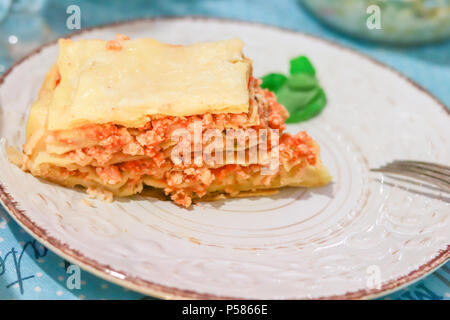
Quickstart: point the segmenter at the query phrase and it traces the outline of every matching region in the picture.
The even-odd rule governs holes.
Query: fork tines
[[[403,175],[419,180],[427,182],[438,186],[444,189],[444,191],[450,191],[450,167],[445,165],[421,161],[403,160],[395,160],[377,169],[371,169],[371,171]]]

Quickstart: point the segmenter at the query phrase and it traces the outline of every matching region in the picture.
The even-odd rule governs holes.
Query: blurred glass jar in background
[[[400,45],[412,45],[450,39],[450,0],[302,0],[304,5],[324,22],[334,28],[344,31],[351,35],[368,39]],[[370,25],[379,17],[379,29]]]
[[[21,58],[28,53],[42,44],[52,39],[52,33],[41,14],[48,0],[0,0],[0,74],[15,61]]]

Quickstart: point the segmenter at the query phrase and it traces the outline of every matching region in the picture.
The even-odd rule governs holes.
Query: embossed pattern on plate
[[[271,71],[285,71],[290,58],[300,54],[309,56],[317,68],[318,75],[329,97],[329,104],[320,116],[307,123],[289,126],[288,131],[307,130],[321,145],[324,161],[333,175],[333,184],[319,189],[287,188],[275,196],[201,203],[189,211],[170,203],[140,196],[116,201],[111,204],[94,201],[94,208],[81,201],[87,195],[34,178],[7,162],[4,150],[5,142],[19,148],[23,142],[27,109],[36,95],[45,73],[58,54],[55,45],[48,46],[18,64],[0,82],[0,135],[3,139],[0,156],[0,198],[14,218],[31,233],[56,252],[100,276],[144,293],[165,297],[212,298],[219,297],[266,298],[360,298],[390,290],[422,276],[448,259],[450,206],[444,194],[422,187],[410,187],[368,171],[392,159],[411,159],[450,163],[450,128],[448,113],[436,100],[394,72],[358,54],[313,37],[265,26],[213,19],[174,18],[138,21],[85,31],[73,38],[113,38],[117,32],[133,37],[153,37],[170,43],[183,43],[239,37],[246,43],[245,53],[252,58],[256,77]],[[374,266],[379,272],[382,287],[369,290],[367,283]]]

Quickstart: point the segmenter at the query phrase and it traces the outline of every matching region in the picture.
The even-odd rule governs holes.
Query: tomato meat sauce
[[[220,184],[221,180],[232,174],[242,179],[249,178],[252,172],[258,172],[261,168],[261,164],[253,164],[246,166],[231,164],[225,165],[218,168],[207,168],[205,164],[199,165],[175,166],[165,153],[165,146],[171,137],[172,132],[179,128],[184,128],[193,133],[194,123],[200,121],[203,130],[219,128],[243,128],[251,120],[252,114],[256,110],[256,123],[249,127],[256,130],[269,128],[281,130],[285,130],[285,121],[289,115],[285,108],[277,102],[274,94],[260,87],[260,80],[252,77],[249,81],[249,112],[236,114],[207,114],[182,117],[166,116],[148,121],[142,128],[128,128],[113,124],[97,124],[87,125],[76,129],[77,141],[92,141],[93,146],[78,148],[67,153],[66,156],[77,162],[87,163],[94,168],[95,172],[105,185],[114,185],[122,182],[124,173],[129,177],[127,183],[132,184],[140,183],[143,176],[150,176],[159,180],[166,185],[165,192],[170,195],[174,202],[187,207],[191,204],[192,193],[202,196],[213,182]],[[294,136],[284,133],[279,137],[279,151],[282,158],[288,161],[294,161],[299,158],[306,158],[309,164],[314,165],[317,159],[317,151],[311,144],[312,139],[303,131]],[[64,144],[69,145],[77,142],[54,133],[53,138]],[[128,155],[142,158],[114,163],[114,159],[121,156],[126,159]],[[112,50],[118,50],[117,39],[109,44]]]

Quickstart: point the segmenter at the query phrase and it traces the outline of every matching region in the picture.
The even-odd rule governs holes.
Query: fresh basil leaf
[[[326,95],[319,83],[316,77],[316,71],[309,59],[305,56],[298,56],[290,61],[290,74],[288,77],[279,73],[272,73],[267,75],[262,78],[263,82],[261,86],[272,91],[276,94],[278,102],[286,107],[290,114],[287,123],[294,123],[307,120],[315,116],[321,112],[327,103]]]
[[[297,109],[290,113],[290,117],[286,121],[286,123],[295,123],[308,120],[314,117],[320,113],[324,108],[327,102],[327,99],[324,91],[321,88],[318,93],[314,99],[306,106],[302,108]]]
[[[300,73],[305,73],[310,75],[315,76],[316,72],[315,69],[309,59],[305,56],[300,56],[291,60],[290,61],[290,71],[291,75],[297,74]]]
[[[319,92],[320,88],[315,88],[311,90],[305,91],[294,91],[290,89],[287,85],[284,85],[277,93],[278,102],[285,106],[290,113],[294,113],[303,108],[311,101],[312,101]]]
[[[318,82],[316,78],[315,77],[305,73],[298,73],[290,76],[286,82],[289,88],[293,90],[308,90],[318,86]]]
[[[278,73],[271,73],[266,75],[261,78],[262,82],[261,87],[269,90],[275,92],[280,88],[282,87],[285,82],[286,82],[287,78],[285,75]]]

